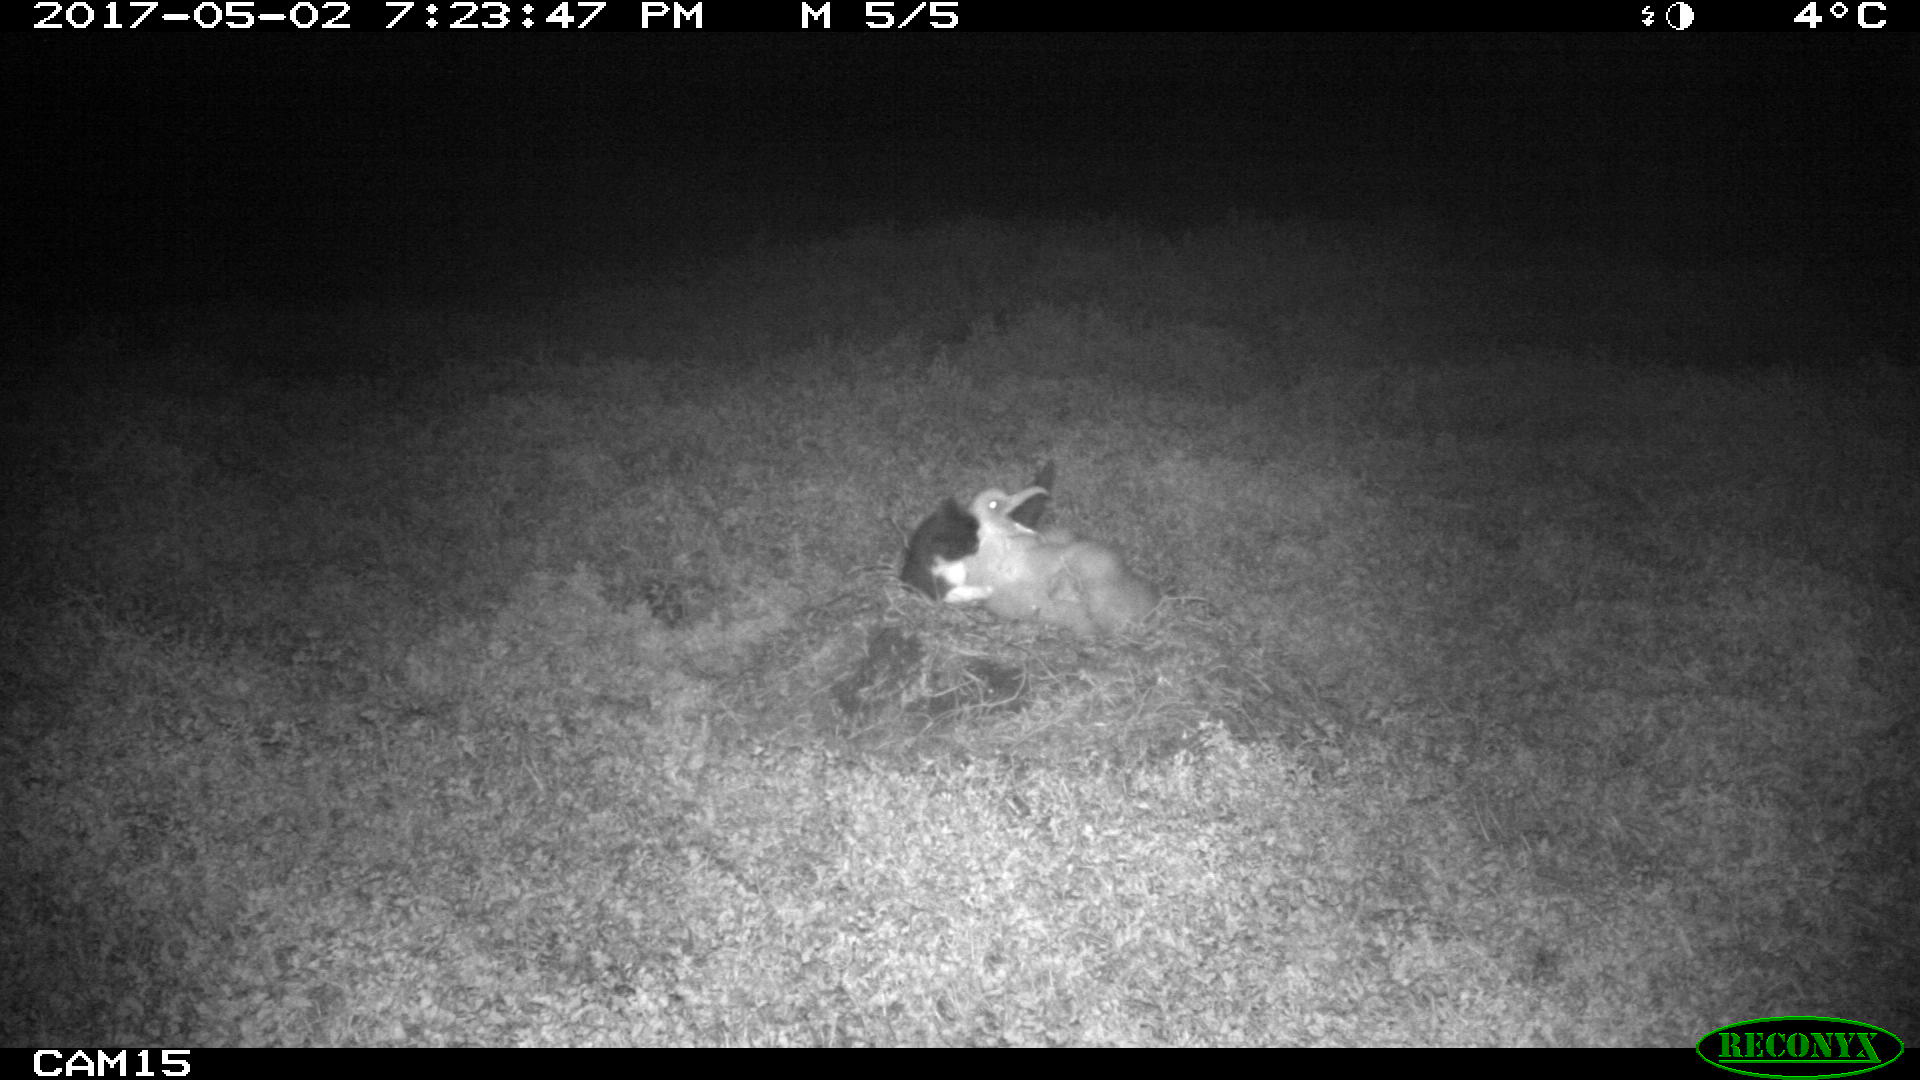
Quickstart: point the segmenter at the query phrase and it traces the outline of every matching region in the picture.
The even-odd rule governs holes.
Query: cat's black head
[[[979,521],[953,498],[948,498],[936,512],[921,522],[910,538],[900,579],[909,586],[935,600],[942,599],[950,586],[933,572],[937,564],[958,561],[978,552]]]

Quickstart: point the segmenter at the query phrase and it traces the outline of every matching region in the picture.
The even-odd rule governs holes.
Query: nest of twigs
[[[1000,622],[979,608],[937,604],[876,573],[863,574],[854,586],[796,614],[779,645],[734,679],[725,697],[742,719],[886,753],[1036,757],[1054,761],[1141,760],[1196,745],[1200,733],[1214,723],[1240,738],[1268,737],[1297,727],[1290,696],[1274,690],[1273,659],[1198,601],[1171,600],[1138,631],[1091,640],[1040,624]]]

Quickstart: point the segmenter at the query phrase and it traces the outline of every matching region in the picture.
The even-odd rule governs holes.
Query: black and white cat
[[[997,617],[1012,621],[1032,620],[1065,627],[1086,637],[1126,628],[1146,618],[1158,604],[1160,592],[1151,584],[1131,572],[1117,551],[1103,544],[1078,540],[1065,530],[1038,528],[1051,497],[1047,486],[1053,478],[1052,462],[1047,463],[1034,486],[1010,495],[994,488],[982,492],[964,509],[951,497],[914,531],[901,579],[931,598],[949,603],[981,602]]]
[[[962,574],[952,568],[980,550],[980,520],[969,507],[962,507],[956,499],[949,496],[935,512],[920,523],[909,540],[900,577],[908,586],[937,601],[946,599],[954,584],[953,578]],[[1055,477],[1054,462],[1048,461],[1039,471],[1032,486],[1023,495],[1027,496],[1008,516],[1025,529],[1037,531],[1051,500],[1049,492]]]

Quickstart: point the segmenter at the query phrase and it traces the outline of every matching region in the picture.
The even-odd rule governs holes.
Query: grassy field
[[[1917,1035],[1920,479],[1914,363],[1807,332],[1767,265],[1714,272],[1605,263],[1422,222],[1238,221],[1172,235],[1119,225],[1019,226],[976,220],[745,247],[668,280],[486,310],[208,308],[70,328],[6,375],[3,848],[0,1034],[9,1045],[865,1044],[1687,1044],[1714,1026],[1757,1015],[1838,1014]],[[1139,633],[1092,643],[924,601],[893,579],[904,534],[944,496],[1023,484],[1044,459],[1058,462],[1057,521],[1120,547],[1170,598]]]

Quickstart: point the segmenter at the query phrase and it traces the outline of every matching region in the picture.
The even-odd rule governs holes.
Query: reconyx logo
[[[1808,1016],[1758,1018],[1724,1026],[1709,1033],[1696,1044],[1696,1051],[1709,1063],[1731,1072],[1757,1077],[1808,1080],[1851,1076],[1870,1072],[1892,1063],[1905,1051],[1898,1037],[1871,1025],[1839,1018]]]

